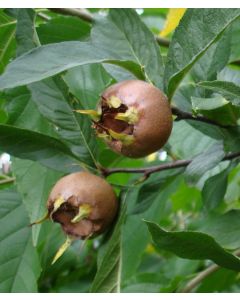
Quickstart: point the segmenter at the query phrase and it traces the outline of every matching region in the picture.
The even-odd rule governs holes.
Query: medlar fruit
[[[172,129],[172,116],[170,107],[167,98],[159,89],[152,85],[143,81],[137,80],[128,80],[113,85],[106,89],[102,94],[96,111],[92,110],[76,110],[80,113],[89,114],[92,118],[94,127],[98,136],[104,139],[111,149],[118,153],[128,157],[137,158],[146,156],[160,149],[165,144],[169,137]]]
[[[53,263],[61,256],[74,239],[86,239],[94,237],[104,232],[113,221],[116,215],[118,208],[118,204],[116,196],[111,186],[107,182],[107,181],[97,176],[87,172],[77,172],[63,177],[55,184],[50,193],[47,203],[48,214],[43,219],[34,223],[34,224],[38,224],[44,219],[49,218],[54,222],[60,223],[63,230],[67,236],[66,242],[61,246],[54,259]]]

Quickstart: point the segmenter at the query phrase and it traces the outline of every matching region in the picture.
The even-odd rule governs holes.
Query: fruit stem
[[[79,211],[77,215],[71,220],[71,223],[76,223],[87,217],[88,217],[91,212],[92,209],[90,205],[88,204],[84,204],[79,207]]]
[[[54,257],[51,264],[52,265],[60,258],[69,247],[73,241],[73,238],[72,238],[68,236],[67,237],[67,238],[65,242],[61,245]]]

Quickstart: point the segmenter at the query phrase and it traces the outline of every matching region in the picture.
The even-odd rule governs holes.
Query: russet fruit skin
[[[172,115],[169,103],[166,97],[159,89],[148,83],[138,80],[128,80],[113,85],[106,89],[103,93],[99,102],[99,107],[102,107],[106,99],[111,99],[111,97],[116,97],[121,100],[122,106],[135,109],[137,112],[138,120],[133,124],[127,124],[126,122],[119,120],[114,120],[114,115],[109,114],[102,117],[101,122],[105,128],[111,129],[116,132],[129,135],[133,138],[132,142],[125,143],[119,140],[113,138],[105,140],[111,149],[118,153],[128,157],[137,158],[146,156],[160,149],[167,141],[170,135],[172,128]],[[98,131],[100,127],[96,126],[96,130]]]
[[[49,196],[47,204],[49,214],[50,214],[53,221],[61,224],[62,228],[67,235],[74,238],[79,238],[83,239],[96,236],[104,232],[113,221],[117,213],[118,208],[118,204],[116,196],[111,186],[102,178],[87,172],[76,172],[78,173],[73,173],[62,178],[55,184]],[[74,223],[72,221],[79,211],[79,207],[85,206],[90,207],[90,212],[82,219]],[[53,213],[54,204],[58,199],[63,199],[64,201],[57,210]]]

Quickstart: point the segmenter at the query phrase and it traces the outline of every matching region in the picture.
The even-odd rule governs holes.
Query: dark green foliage
[[[240,24],[240,9],[188,9],[174,32],[168,38],[163,47],[157,43],[155,36],[163,27],[168,9],[127,9],[92,10],[94,22],[90,23],[75,16],[63,16],[47,9],[0,9],[0,156],[4,151],[11,155],[12,166],[9,174],[0,174],[0,292],[180,292],[192,278],[213,264],[217,264],[216,270],[192,289],[196,292],[239,292],[239,279],[240,261],[235,252],[239,255],[240,241],[239,183],[240,129],[240,70],[239,66]],[[172,105],[194,117],[190,120],[176,115],[170,139],[161,151],[142,159],[129,159],[112,152],[95,134],[90,119],[86,116],[75,113],[76,109],[95,109],[102,92],[113,83],[132,78],[145,80],[164,90]],[[58,225],[49,222],[29,228],[29,223],[44,216],[49,192],[57,180],[66,174],[84,169],[103,177],[102,167],[111,174],[105,179],[114,187],[119,200],[120,210],[117,218],[111,228],[101,236],[87,241],[75,241],[59,261],[51,267],[51,261],[58,248],[66,238]],[[168,165],[166,169],[154,173],[110,172],[114,168],[133,169],[159,167]],[[169,164],[174,166],[180,160],[186,160],[181,167],[169,169]]]

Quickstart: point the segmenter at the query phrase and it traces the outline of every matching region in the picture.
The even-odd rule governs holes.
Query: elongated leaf
[[[56,136],[53,127],[49,124],[47,120],[40,115],[34,102],[31,101],[31,94],[29,90],[25,87],[20,87],[16,88],[7,90],[3,93],[3,97],[6,101],[5,105],[5,109],[8,115],[8,119],[7,124],[22,128],[28,129],[49,135],[50,136]]]
[[[168,55],[168,59],[165,70],[165,83],[168,96],[171,98],[179,83],[192,66],[205,52],[209,48],[213,42],[217,40],[223,32],[240,14],[240,9],[215,9],[188,9],[182,19],[173,36]],[[185,46],[190,44],[191,46],[187,47]]]
[[[14,56],[15,52],[15,41],[16,21],[11,17],[10,17],[1,10],[0,11],[0,74],[4,71],[5,67],[8,63],[10,59]]]
[[[96,105],[98,101],[101,94],[107,86],[111,83],[112,79],[106,72],[101,64],[91,64],[89,65],[85,65],[73,68],[68,71],[64,77],[64,81],[65,81],[69,88],[71,93],[77,98],[79,105],[85,109],[96,109]],[[120,68],[116,66],[110,65],[117,68]],[[86,118],[83,119],[86,121]]]
[[[50,19],[47,23],[41,24],[36,28],[41,44],[57,43],[60,42],[78,40],[82,40],[88,37],[90,33],[90,25],[80,19],[67,16],[60,16],[55,18]]]
[[[215,96],[217,97],[207,98],[203,98],[193,97],[191,98],[192,102],[192,106],[194,111],[205,110],[213,110],[219,108],[228,104],[230,102],[220,95]]]
[[[219,73],[228,62],[230,54],[230,49],[231,31],[229,27],[223,34],[220,39],[214,42],[200,58],[194,65],[191,70],[191,74],[195,82],[206,80],[215,80],[217,77],[217,73]]]
[[[215,121],[219,124],[221,124],[227,126],[235,126],[238,124],[238,120],[240,116],[240,108],[235,106],[224,97],[222,95],[218,94],[216,96],[209,98],[201,98],[193,97],[191,98],[192,102],[192,106],[194,111],[203,115],[210,119]]]
[[[20,57],[10,63],[4,75],[0,77],[0,89],[8,88],[31,83],[44,79],[76,66],[81,65],[106,61],[115,60],[115,62],[120,61],[135,61],[135,59],[130,52],[127,42],[124,43],[122,36],[116,43],[116,36],[112,37],[116,34],[113,30],[110,24],[106,22],[104,28],[111,32],[111,36],[105,36],[111,38],[111,49],[105,47],[105,42],[95,44],[92,42],[80,42],[74,41],[51,44],[39,47]],[[101,26],[100,30],[104,30]],[[118,46],[118,50],[114,48]],[[102,22],[97,24],[102,25]]]
[[[38,81],[79,65],[101,62],[109,62],[118,64],[130,70],[140,78],[142,78],[144,70],[147,79],[154,82],[159,87],[162,83],[162,75],[161,77],[162,67],[161,58],[159,54],[159,50],[153,36],[140,20],[136,13],[130,10],[116,10],[111,13],[109,18],[103,18],[95,23],[91,36],[91,41],[87,42],[81,42],[73,41],[47,45],[37,48],[18,58],[9,65],[7,70],[4,75],[0,77],[0,89],[18,86]],[[124,23],[119,19],[120,13],[123,18]]]
[[[194,293],[218,293],[227,291],[231,291],[232,287],[236,284],[237,286],[238,277],[238,273],[235,272],[230,270],[222,269],[220,269],[215,272],[214,272],[202,280],[197,289],[194,289]]]
[[[121,272],[122,250],[122,242],[121,231],[123,223],[125,219],[126,211],[126,207],[125,198],[123,198],[122,207],[118,220],[116,224],[110,240],[107,245],[104,255],[101,260],[98,270],[91,287],[91,292],[120,292],[121,278]],[[127,193],[123,196],[126,197]]]
[[[67,143],[73,152],[79,159],[81,161],[93,167],[96,162],[95,160],[96,144],[94,137],[94,133],[91,127],[90,121],[84,116],[73,112],[73,109],[68,102],[67,95],[64,91],[64,83],[61,78],[56,78],[54,79],[47,79],[41,82],[34,83],[29,86],[32,94],[32,99],[37,106],[40,113],[58,128],[56,133],[61,137],[62,141]]]
[[[198,85],[210,90],[220,93],[224,96],[225,96],[227,100],[231,101],[234,105],[240,106],[240,87],[231,82],[217,81],[218,80],[214,81],[208,81],[200,82]]]
[[[231,55],[230,60],[231,62],[236,61],[238,61],[240,58],[240,46],[239,41],[240,41],[239,37],[240,29],[240,18],[239,18],[234,22],[233,23],[231,27],[232,34],[231,35]]]
[[[211,169],[217,165],[223,158],[224,156],[223,145],[220,141],[220,143],[217,143],[211,147],[208,151],[206,151],[194,158],[192,162],[187,166],[185,173],[187,177],[189,183],[193,184],[197,182],[200,178],[206,171]]]
[[[176,171],[164,172],[157,177],[157,178],[152,181],[145,184],[140,188],[136,204],[132,211],[133,214],[138,214],[143,212],[151,207],[151,206],[156,199],[158,199],[158,194],[161,192],[174,181],[179,174],[180,173],[182,173],[182,170],[174,170]]]
[[[169,141],[170,146],[172,151],[177,157],[187,159],[198,155],[203,152],[207,150],[215,144],[215,140],[204,134],[196,130],[193,130],[191,126],[185,120],[180,122],[175,122]],[[193,121],[197,128],[200,126],[199,122]],[[215,126],[207,126],[211,128]]]
[[[37,280],[40,274],[40,267],[38,257],[35,249],[33,248],[31,240],[31,231],[28,226],[29,220],[26,212],[19,196],[15,191],[6,190],[4,191],[0,191],[1,206],[0,207],[0,224],[1,228],[0,237],[0,292],[10,293],[11,292],[37,292]]]
[[[123,284],[127,283],[136,273],[142,261],[143,256],[147,246],[150,241],[150,234],[145,225],[142,221],[142,219],[150,219],[156,222],[163,219],[167,215],[169,202],[171,195],[178,189],[180,182],[179,177],[167,186],[163,191],[156,194],[156,199],[150,208],[142,213],[137,215],[128,214],[124,225],[122,230],[123,244],[123,253],[122,274],[122,278]],[[134,208],[134,203],[133,201],[137,198],[138,194],[134,195],[137,192],[133,191],[134,194],[129,193],[127,202],[128,204],[128,211]]]
[[[46,204],[50,190],[55,183],[63,174],[50,169],[45,167],[41,165],[37,162],[27,160],[19,159],[14,159],[12,164],[13,172],[16,178],[17,189],[21,195],[26,208],[30,219],[30,223],[40,219],[44,216],[47,210]],[[38,236],[41,228],[41,224],[32,227],[32,231],[33,243],[35,247],[38,240]]]
[[[210,211],[218,207],[219,204],[224,200],[224,196],[226,192],[227,186],[227,182],[229,170],[229,168],[225,169],[219,173],[209,178],[205,183],[202,192],[202,197],[203,203],[207,209],[209,211]]]
[[[72,153],[63,143],[56,139],[45,135],[28,130],[6,125],[0,125],[0,146],[2,150],[14,156],[25,159],[36,160],[44,165],[57,170],[68,172],[78,169],[74,164],[76,164],[75,156]]]
[[[23,8],[18,10],[17,19],[16,37],[17,45],[17,56],[19,56],[35,47],[40,45],[40,44],[35,28],[34,24],[36,15],[35,11],[32,9],[27,9]]]
[[[140,18],[134,10],[128,9],[112,9],[110,12],[110,18],[118,28],[123,34],[125,38],[128,42],[131,48],[133,55],[136,59],[138,63],[143,69],[147,80],[151,81],[154,84],[163,90],[163,64],[159,48],[155,40],[153,35],[143,22],[140,19]]]
[[[222,215],[216,214],[210,215],[203,219],[198,230],[202,232],[210,235],[220,244],[225,248],[233,250],[238,249],[240,246],[239,234],[240,226],[240,212],[237,210],[232,210]]]
[[[186,122],[192,127],[206,136],[211,137],[211,139],[219,141],[224,140],[225,133],[226,133],[225,129],[222,128],[218,126],[214,126],[203,122],[197,122],[193,120],[187,120]],[[204,149],[203,150],[204,152]]]
[[[57,132],[65,143],[66,142],[70,147],[73,153],[78,156],[81,160],[87,164],[93,165],[95,161],[94,156],[90,148],[90,144],[94,145],[94,140],[91,136],[91,131],[89,123],[85,125],[84,132],[83,129],[83,121],[79,122],[84,117],[76,116],[68,102],[68,96],[64,83],[61,78],[55,78],[55,80],[51,79],[46,80],[43,82],[35,83],[35,85],[29,87],[32,93],[32,99],[36,104],[41,114],[58,128]],[[18,14],[17,37],[17,43],[21,53],[35,47],[37,43],[39,43],[34,25],[35,13],[32,9],[21,9]]]
[[[131,73],[127,70],[120,67],[116,65],[104,63],[102,64],[104,68],[117,82],[127,80],[136,79],[136,77]]]
[[[146,223],[151,234],[155,246],[160,250],[164,250],[169,251],[180,257],[188,259],[199,259],[197,260],[209,259],[211,260],[220,266],[233,270],[238,271],[240,270],[240,259],[230,253],[226,251],[210,236],[204,233],[200,232],[183,231],[181,232],[171,231],[173,232],[166,231],[156,224],[152,222],[146,221]]]

